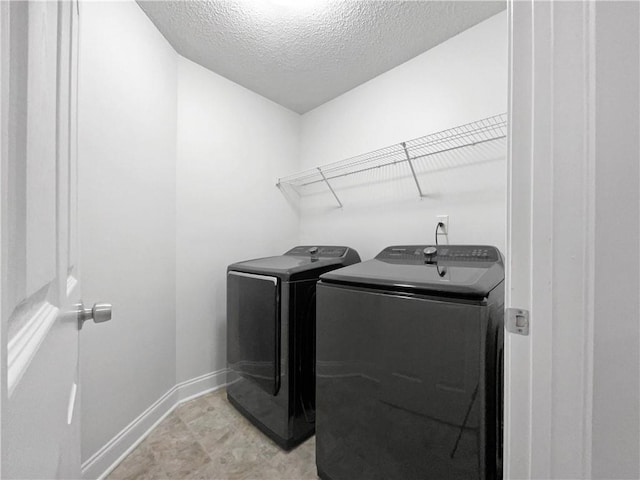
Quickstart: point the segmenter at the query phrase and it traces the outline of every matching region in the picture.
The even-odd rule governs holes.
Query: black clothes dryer
[[[297,246],[283,255],[246,261],[229,265],[227,272],[227,346],[228,376],[227,397],[233,406],[284,449],[293,448],[314,433],[315,411],[315,338],[316,284],[321,274],[360,261],[358,253],[351,248],[336,246]]]
[[[387,247],[373,259],[322,275],[317,288],[316,457],[319,477],[326,480],[500,479],[502,475],[502,374],[504,271],[502,256],[496,248],[488,246],[440,246],[412,245]]]

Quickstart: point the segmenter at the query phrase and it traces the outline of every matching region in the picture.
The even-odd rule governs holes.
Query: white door
[[[640,478],[639,338],[638,295],[640,281],[639,216],[640,48],[640,4],[636,2],[559,2],[512,0],[509,4],[510,32],[510,125],[507,272],[507,306],[531,310],[530,336],[507,334],[505,349],[506,405],[505,472],[508,479]]]
[[[1,383],[1,478],[80,478],[78,354],[80,284],[79,280],[77,234],[77,113],[78,3],[65,2],[0,2],[1,96],[1,202],[2,262],[1,297],[2,329],[1,344],[3,363]]]
[[[592,213],[590,186],[593,181],[593,153],[590,146],[593,116],[593,2],[548,2],[531,0],[510,2],[510,105],[507,268],[507,306],[530,310],[530,336],[507,334],[505,341],[505,444],[506,478],[514,479],[590,478],[590,351],[591,319],[589,309],[590,295],[592,245],[589,239]]]

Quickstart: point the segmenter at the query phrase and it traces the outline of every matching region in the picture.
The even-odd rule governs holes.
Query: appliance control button
[[[423,251],[423,253],[427,256],[432,256],[437,253],[437,248],[432,246],[428,247],[426,247]]]

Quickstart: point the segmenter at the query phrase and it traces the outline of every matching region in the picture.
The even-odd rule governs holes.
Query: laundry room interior
[[[637,316],[640,268],[637,136],[640,126],[640,7],[632,1],[617,9],[598,2],[553,2],[349,0],[74,1],[70,2],[18,2],[2,6],[3,36],[12,51],[6,93],[19,104],[40,87],[34,76],[57,62],[45,45],[48,29],[71,27],[69,62],[76,67],[76,124],[69,120],[76,165],[67,171],[69,219],[52,225],[70,263],[62,269],[67,301],[76,287],[87,309],[79,324],[77,370],[70,397],[64,386],[64,420],[77,431],[78,454],[41,454],[29,436],[35,422],[11,421],[37,405],[33,376],[41,379],[38,346],[49,341],[44,332],[27,361],[11,351],[28,320],[11,320],[35,301],[3,288],[3,354],[10,360],[2,372],[3,478],[70,478],[112,478],[308,479],[339,480],[366,479],[638,478],[640,474],[640,323]],[[9,193],[2,205],[7,212],[26,204],[26,226],[3,218],[4,257],[45,259],[29,235],[31,197],[40,188],[29,162],[23,173],[11,156],[1,172]],[[610,243],[614,209],[623,220],[621,245],[633,254],[609,252],[606,261],[591,263],[595,251]],[[29,145],[34,113],[28,106],[21,138]],[[608,330],[604,311],[624,319],[616,332]],[[601,154],[614,143],[620,156],[610,167]],[[625,286],[618,289],[601,279],[622,274]],[[9,276],[24,267],[2,260]],[[32,268],[23,260],[28,293]],[[617,109],[626,124],[611,123]]]

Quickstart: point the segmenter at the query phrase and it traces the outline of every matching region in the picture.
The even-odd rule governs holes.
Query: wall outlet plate
[[[449,231],[449,216],[447,215],[437,215],[436,220],[437,218],[437,223],[442,223],[444,226],[440,228],[439,232],[444,235],[448,235]]]

